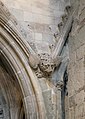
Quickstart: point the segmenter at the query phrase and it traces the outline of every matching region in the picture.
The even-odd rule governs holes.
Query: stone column
[[[57,118],[55,119],[62,119],[62,106],[61,102],[62,104],[61,99],[61,93],[63,84],[64,83],[60,82],[59,83],[57,86],[56,95],[57,93]]]
[[[63,85],[63,82],[62,81],[58,83],[57,88],[56,86],[54,87],[52,92],[54,93],[52,93],[53,97],[52,103],[53,105],[54,115],[55,115],[53,119],[63,119],[62,116],[62,106],[61,97],[61,93]]]

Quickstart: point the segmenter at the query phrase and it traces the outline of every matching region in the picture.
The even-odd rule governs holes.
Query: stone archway
[[[37,79],[29,65],[28,56],[29,58],[29,49],[31,49],[31,48],[28,43],[24,40],[20,33],[17,29],[16,25],[15,24],[16,22],[14,18],[13,20],[13,17],[8,11],[3,4],[3,3],[0,2],[0,60],[4,63],[2,63],[5,67],[5,71],[7,71],[10,77],[12,77],[17,80],[17,83],[20,88],[19,94],[22,95],[21,102],[20,104],[22,105],[22,103],[25,111],[25,114],[26,119],[35,119],[39,118],[40,119],[44,119],[46,118],[46,114],[45,107],[42,94],[41,89],[37,80]],[[23,113],[23,107],[19,112],[21,114],[22,111]],[[24,115],[20,115],[21,117],[19,119],[23,117]],[[16,95],[14,98],[16,99]],[[17,119],[16,117],[15,119]]]
[[[25,113],[23,105],[23,103],[22,98],[23,100],[21,89],[20,91],[20,87],[17,81],[17,80],[14,79],[11,73],[11,75],[10,75],[5,68],[6,67],[0,66],[0,119],[25,119]],[[0,59],[0,63],[2,62]],[[1,63],[0,65],[2,65]]]

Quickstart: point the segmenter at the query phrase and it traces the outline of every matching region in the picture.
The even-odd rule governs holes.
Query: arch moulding
[[[16,20],[15,19],[9,12],[2,2],[0,2],[0,57],[4,62],[7,67],[7,68],[11,70],[18,81],[22,92],[23,93],[23,97],[24,107],[26,110],[25,109],[27,119],[44,119],[46,118],[46,114],[45,107],[42,94],[41,89],[39,85],[38,81],[34,73],[29,65],[29,61],[28,60],[30,52],[33,52],[32,48],[30,46],[27,42],[23,37],[19,31],[20,30],[17,30],[18,25]]]

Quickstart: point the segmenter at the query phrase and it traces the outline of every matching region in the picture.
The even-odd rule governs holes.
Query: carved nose
[[[48,68],[48,73],[51,73],[53,69],[52,68],[50,65]]]

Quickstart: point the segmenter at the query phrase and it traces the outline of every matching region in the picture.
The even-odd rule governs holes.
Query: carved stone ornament
[[[57,57],[56,60],[52,59],[51,55],[50,55],[47,53],[42,53],[37,55],[39,56],[37,58],[35,55],[31,54],[29,57],[29,62],[30,66],[34,69],[36,74],[38,78],[40,78],[44,76],[46,77],[51,75],[55,68],[56,67],[58,67],[61,61],[61,57]]]
[[[65,21],[66,22],[64,27],[61,32],[61,34],[59,38],[58,42],[52,54],[47,53],[43,53],[41,52],[40,54],[36,54],[38,53],[29,56],[29,62],[30,66],[34,69],[37,76],[37,77],[41,78],[42,77],[48,77],[53,75],[51,75],[56,67],[57,70],[57,68],[60,64],[63,59],[61,56],[61,53],[67,39],[69,33],[71,29],[73,21],[73,18],[74,12],[72,12],[70,11],[70,7],[69,5],[66,9],[67,14],[62,17],[62,21],[63,20],[61,24],[60,22],[60,27],[62,27],[62,25]],[[62,83],[58,83],[61,85],[62,85]]]
[[[30,54],[29,59],[29,63],[30,65],[33,69],[37,69],[38,67],[38,65],[40,61],[39,56],[38,58],[37,54]]]
[[[64,87],[64,82],[62,81],[58,81],[56,85],[56,86],[58,89],[62,89],[63,85]]]
[[[42,71],[47,75],[48,75],[53,72],[53,71],[56,66],[56,65],[49,54],[47,53],[41,53],[43,54],[39,54],[40,60],[39,67],[41,71]]]

